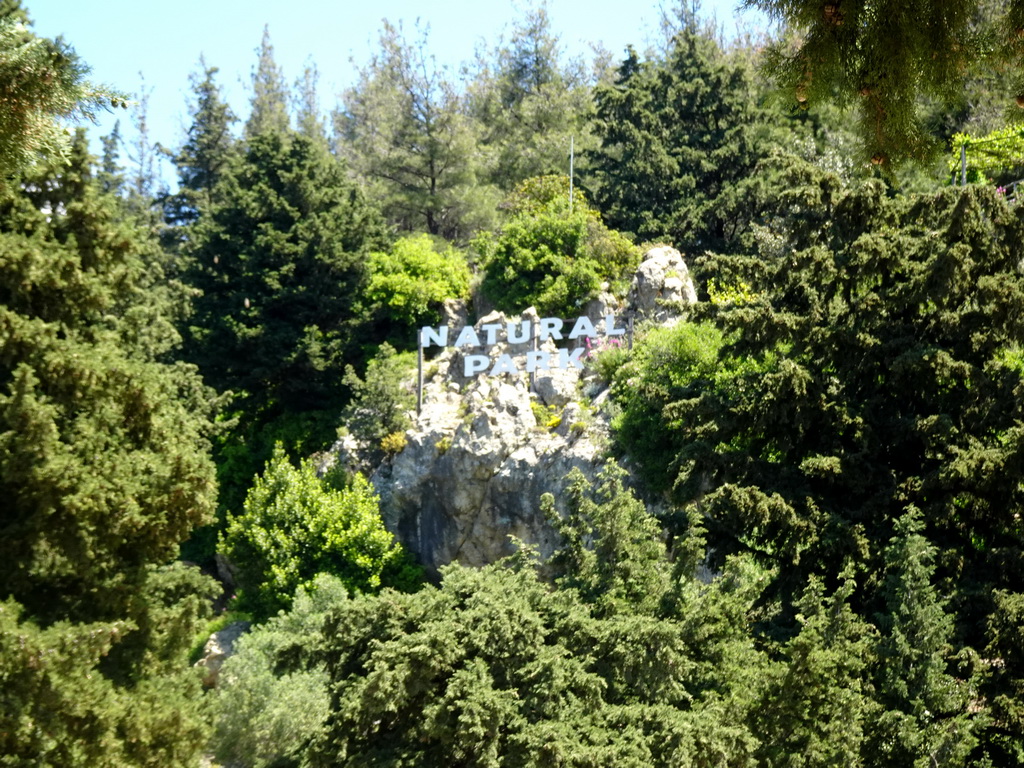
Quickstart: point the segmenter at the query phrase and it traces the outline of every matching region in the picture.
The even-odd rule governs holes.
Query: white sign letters
[[[465,326],[453,341],[450,337],[448,326],[422,327],[419,333],[419,345],[421,349],[436,346],[472,349],[482,348],[482,353],[464,354],[464,375],[468,377],[483,373],[492,376],[504,373],[531,372],[554,369],[583,368],[582,356],[586,350],[582,347],[574,349],[559,348],[556,354],[537,350],[527,351],[522,363],[517,362],[512,355],[503,352],[493,363],[485,349],[499,343],[522,344],[536,338],[539,344],[551,339],[556,342],[566,339],[597,338],[600,334],[590,319],[584,316],[576,319],[566,334],[566,324],[561,318],[541,318],[535,324],[528,319],[516,322],[483,324],[478,332],[473,326]],[[603,336],[620,336],[626,333],[625,328],[616,328],[614,315],[608,313],[604,319]]]

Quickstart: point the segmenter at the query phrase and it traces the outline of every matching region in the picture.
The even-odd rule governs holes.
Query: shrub
[[[425,321],[446,298],[465,298],[469,294],[470,270],[463,254],[448,245],[442,252],[436,249],[434,241],[428,234],[399,238],[389,252],[372,252],[369,259],[370,277],[366,292],[369,299],[382,308],[395,322],[413,327]]]
[[[262,476],[257,478],[246,499],[243,513],[231,519],[219,547],[237,568],[240,592],[238,608],[250,611],[258,622],[289,606],[298,587],[308,586],[319,572],[333,573],[351,592],[374,592],[384,584],[411,588],[417,581],[415,571],[380,519],[377,499],[369,482],[361,475],[354,476],[349,487],[340,491],[330,488],[317,477],[312,462],[304,461],[296,469],[278,445]]]
[[[335,576],[319,573],[308,588],[299,588],[291,611],[271,619],[238,640],[237,653],[226,661],[220,675],[215,700],[216,719],[212,747],[218,760],[228,764],[260,768],[293,764],[308,741],[321,727],[329,711],[328,675],[322,666],[310,665],[304,669],[282,672],[282,657],[291,646],[316,634],[330,608],[347,603],[347,587]]]
[[[345,410],[343,417],[352,434],[367,445],[382,449],[382,441],[389,436],[406,430],[410,424],[406,411],[412,407],[416,398],[404,383],[414,364],[414,353],[397,353],[386,341],[381,346],[376,356],[369,361],[364,378],[360,378],[351,366],[347,366],[343,383],[350,387],[354,396]],[[370,457],[373,462],[383,457],[379,454]]]
[[[524,182],[512,195],[507,204],[513,215],[500,234],[483,234],[474,243],[484,262],[483,292],[500,310],[516,312],[532,304],[543,314],[567,317],[577,313],[584,304],[597,293],[603,281],[620,282],[639,262],[640,251],[622,235],[607,229],[581,195],[569,210],[568,195],[560,189],[561,177],[542,177]]]

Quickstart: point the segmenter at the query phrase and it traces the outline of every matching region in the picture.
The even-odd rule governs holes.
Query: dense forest
[[[1024,2],[985,0],[927,3],[752,0],[781,23],[776,34],[728,41],[687,2],[665,14],[660,40],[617,56],[568,58],[542,4],[520,10],[507,35],[455,74],[435,64],[427,36],[384,22],[376,51],[331,109],[323,109],[312,65],[292,85],[276,62],[269,32],[258,45],[247,116],[232,113],[212,63],[202,60],[190,83],[188,134],[171,150],[146,134],[145,100],[94,86],[69,42],[37,37],[19,0],[0,3],[0,766],[269,766],[994,767],[1024,765],[1024,205]],[[385,526],[373,486],[362,473],[319,471],[313,457],[351,433],[375,464],[402,450],[411,419],[417,328],[439,323],[444,302],[462,301],[473,320],[492,309],[573,318],[600,291],[623,297],[646,249],[662,242],[683,252],[700,299],[677,325],[639,325],[633,347],[609,346],[590,360],[606,386],[613,433],[601,477],[566,476],[564,496],[535,499],[561,541],[549,558],[524,541],[514,556],[478,569],[453,563],[428,576]],[[193,666],[206,636],[236,619],[252,624],[212,689]],[[105,135],[97,158],[82,125],[102,108],[134,114],[135,138]],[[158,152],[170,158],[178,178],[170,189],[153,172]],[[228,563],[238,588],[232,595],[214,576]]]

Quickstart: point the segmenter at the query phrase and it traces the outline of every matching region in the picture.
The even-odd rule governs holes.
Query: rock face
[[[211,688],[216,686],[223,663],[235,652],[235,645],[240,637],[249,630],[250,622],[233,622],[223,629],[213,633],[207,641],[203,650],[203,656],[194,666],[203,670],[203,687]]]
[[[601,455],[607,443],[608,423],[605,414],[576,402],[581,372],[575,369],[536,372],[531,390],[530,375],[524,372],[491,377],[481,374],[468,380],[463,375],[463,353],[449,348],[428,366],[433,374],[424,384],[423,410],[406,436],[407,447],[378,469],[371,479],[381,497],[381,508],[386,524],[429,570],[453,561],[479,566],[496,560],[516,550],[510,536],[538,546],[543,554],[550,554],[555,544],[554,533],[539,512],[539,497],[546,492],[562,495],[565,475],[576,466],[592,477],[602,464]],[[492,359],[515,352],[514,345],[498,344],[489,350]],[[491,313],[476,325],[506,321],[505,317]],[[542,348],[554,353],[554,344],[549,341]]]
[[[634,277],[629,295],[629,307],[639,315],[662,323],[677,313],[671,305],[684,306],[695,304],[697,300],[696,292],[686,264],[678,251],[668,246],[658,246],[647,252]]]
[[[605,387],[588,367],[512,373],[465,375],[464,360],[468,354],[486,354],[495,362],[505,353],[521,361],[531,348],[531,343],[512,344],[502,341],[485,348],[446,348],[425,366],[422,410],[407,433],[407,447],[377,468],[371,479],[380,496],[384,523],[430,572],[451,561],[479,567],[516,551],[511,536],[537,547],[544,557],[557,545],[556,535],[539,510],[540,495],[550,491],[558,501],[564,495],[566,474],[576,466],[592,480],[603,466],[609,441],[609,416],[601,404],[608,398]],[[670,320],[673,308],[697,301],[686,266],[678,252],[661,246],[648,253],[633,282],[628,307],[618,309],[618,326],[628,316]],[[604,294],[585,308],[599,333],[603,333],[604,316],[616,309],[613,296]],[[474,325],[482,339],[485,326],[538,319],[532,308],[514,319],[493,311]],[[356,446],[340,441],[333,452],[337,461],[349,461]],[[539,348],[557,356],[555,342],[547,339]],[[562,339],[558,347],[583,346],[584,340]]]

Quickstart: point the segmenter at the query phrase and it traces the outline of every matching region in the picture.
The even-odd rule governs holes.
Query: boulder
[[[250,629],[250,622],[238,621],[228,625],[223,629],[213,633],[204,645],[203,656],[194,666],[203,670],[202,684],[207,688],[216,687],[223,664],[231,656],[235,653],[235,649],[238,639]]]
[[[677,250],[668,246],[659,246],[648,250],[632,281],[628,299],[628,309],[637,316],[663,323],[683,308],[697,302],[696,290],[684,260]]]

